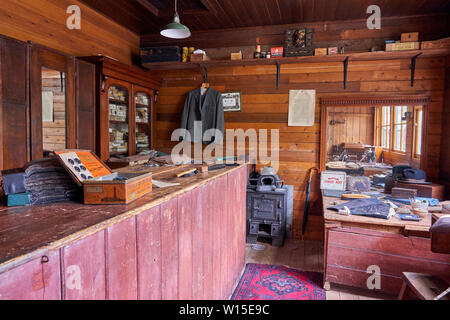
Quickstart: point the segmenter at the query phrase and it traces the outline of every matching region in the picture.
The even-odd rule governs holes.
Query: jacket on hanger
[[[182,114],[180,128],[186,129],[191,134],[191,139],[187,139],[190,137],[184,137],[185,140],[198,143],[201,142],[208,144],[213,142],[217,144],[223,144],[224,124],[224,113],[221,93],[210,87],[206,91],[203,95],[200,87],[188,93],[186,99],[183,112]],[[212,141],[202,141],[204,133],[210,129],[217,129],[221,131],[223,137],[212,137]],[[202,125],[202,137],[197,139],[194,135],[194,121],[201,121]]]

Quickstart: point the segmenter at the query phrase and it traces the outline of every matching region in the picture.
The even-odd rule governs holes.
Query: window
[[[381,110],[381,146],[384,148],[389,149],[390,147],[390,142],[391,114],[391,108],[389,107],[384,106]]]
[[[423,110],[422,106],[417,106],[415,107],[414,108],[414,141],[413,145],[414,151],[414,157],[416,158],[420,157],[422,149],[422,142],[423,114]]]
[[[406,152],[407,125],[406,115],[408,108],[407,106],[395,106],[394,109],[393,121],[394,119],[393,128],[393,150],[395,151]]]

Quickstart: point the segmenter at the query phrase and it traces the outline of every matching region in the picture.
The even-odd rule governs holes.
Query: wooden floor
[[[266,246],[263,251],[253,250],[251,244],[247,244],[246,251],[246,263],[252,263],[278,265],[283,265],[295,269],[303,271],[308,271],[323,272],[323,245],[321,242],[301,240],[291,239],[286,239],[283,248],[274,247],[267,243],[258,242]],[[330,290],[326,292],[327,300],[388,300],[397,299],[397,297],[378,293],[363,289],[332,285]]]

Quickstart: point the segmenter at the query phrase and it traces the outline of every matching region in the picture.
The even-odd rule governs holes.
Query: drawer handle
[[[48,256],[42,256],[41,259],[41,264],[44,264],[49,262],[49,260]]]

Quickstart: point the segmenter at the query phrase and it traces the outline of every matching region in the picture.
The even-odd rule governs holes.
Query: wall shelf
[[[195,69],[203,67],[214,67],[264,65],[291,64],[307,62],[311,63],[330,62],[344,62],[348,58],[349,61],[366,61],[381,60],[404,59],[410,59],[420,54],[420,58],[446,56],[450,55],[450,48],[441,48],[437,49],[415,50],[386,52],[384,51],[370,52],[354,53],[320,56],[285,57],[283,58],[261,59],[226,60],[214,60],[198,62],[173,62],[151,63],[145,63],[141,65],[150,70],[164,70],[187,69]]]

